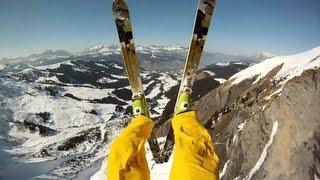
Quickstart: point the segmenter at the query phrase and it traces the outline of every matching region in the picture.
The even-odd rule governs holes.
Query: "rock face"
[[[233,76],[226,82],[200,99],[196,104],[197,113],[200,120],[212,134],[216,150],[221,161],[221,168],[220,175],[221,179],[320,179],[320,84],[320,47],[307,52],[293,56],[283,57],[273,59],[274,64],[264,69],[259,69],[259,63]],[[256,68],[256,72],[251,70]],[[297,64],[293,63],[292,58]]]

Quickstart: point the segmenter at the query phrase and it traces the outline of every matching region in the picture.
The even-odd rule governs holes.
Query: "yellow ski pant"
[[[198,121],[194,110],[176,115],[172,120],[172,126],[174,131],[175,149],[173,164],[171,170],[170,177],[163,177],[164,180],[168,179],[173,180],[214,180],[219,179],[219,160],[215,152],[211,137],[207,131]],[[109,154],[107,172],[107,180],[150,180],[150,173],[145,156],[145,143],[150,136],[152,130],[153,124],[152,120],[144,116],[136,116],[131,122],[123,131],[118,138],[115,139],[111,146]]]

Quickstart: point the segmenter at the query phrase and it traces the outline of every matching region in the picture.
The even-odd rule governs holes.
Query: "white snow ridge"
[[[283,79],[282,84],[284,84],[291,79],[302,74],[304,70],[311,69],[319,67],[320,61],[320,46],[305,52],[299,54],[286,56],[281,56],[268,59],[258,64],[251,66],[244,70],[232,76],[229,80],[233,80],[232,84],[237,84],[246,79],[248,79],[258,75],[258,77],[255,82],[264,77],[274,68],[282,64],[282,67],[275,77],[275,80]]]

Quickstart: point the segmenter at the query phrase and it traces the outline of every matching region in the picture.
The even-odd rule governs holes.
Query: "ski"
[[[212,17],[214,13],[215,0],[199,0],[193,31],[190,44],[188,53],[181,82],[178,95],[175,106],[174,111],[174,115],[175,115],[188,110],[190,106],[191,100],[192,89],[200,61],[202,53],[211,21]],[[170,126],[166,139],[166,141],[161,153],[162,161],[168,161],[173,149],[174,144],[174,140],[173,131],[172,127]]]
[[[141,114],[150,117],[149,112],[144,93],[141,78],[139,73],[140,69],[138,60],[135,49],[133,38],[132,28],[130,20],[130,16],[128,7],[124,0],[114,0],[112,8],[118,34],[119,40],[120,41],[123,60],[132,92],[133,96],[132,97],[132,102],[133,100],[132,106],[134,117]],[[152,131],[151,136],[148,140],[149,145],[156,163],[158,162],[160,149],[156,137]]]

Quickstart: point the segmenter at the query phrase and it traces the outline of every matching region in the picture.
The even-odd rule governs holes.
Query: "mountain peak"
[[[264,60],[269,58],[276,57],[277,55],[273,53],[266,51],[258,51],[254,53],[250,56],[250,59],[255,61],[260,62]]]

